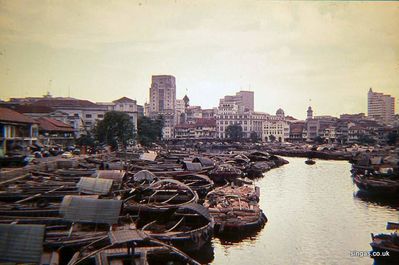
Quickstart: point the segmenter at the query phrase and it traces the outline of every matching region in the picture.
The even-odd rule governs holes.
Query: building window
[[[92,118],[92,115],[90,114],[86,114],[85,117],[88,118]]]
[[[103,118],[105,116],[102,114],[98,114],[97,117],[99,118]]]

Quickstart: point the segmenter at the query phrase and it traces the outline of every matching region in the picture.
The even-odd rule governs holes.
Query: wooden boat
[[[199,198],[204,199],[207,194],[214,186],[214,182],[207,176],[202,174],[180,174],[182,175],[177,175],[173,176],[173,179],[175,179],[187,185],[188,186],[198,194]]]
[[[244,171],[248,177],[252,178],[261,177],[263,173],[267,171],[271,168],[268,162],[262,161],[258,162],[251,162],[245,167]]]
[[[379,234],[377,235],[371,234],[372,241],[370,244],[372,248],[371,257],[382,261],[387,262],[394,264],[399,264],[399,236],[397,232],[399,228],[399,223],[388,222],[387,227],[388,230],[395,230],[395,232],[390,234]],[[389,255],[386,254],[389,253]]]
[[[65,225],[47,226],[46,229],[45,247],[52,249],[57,249],[61,247],[77,248],[87,245],[106,236],[112,225],[118,224],[122,201],[118,200],[107,200],[78,196],[66,196],[63,201],[59,210]]]
[[[353,179],[354,182],[359,189],[370,194],[388,197],[395,197],[399,196],[399,181],[397,180],[393,180],[385,178],[377,178],[372,176],[356,175]]]
[[[309,158],[305,161],[305,164],[310,165],[314,165],[316,163],[313,159]]]
[[[124,203],[124,213],[134,214],[135,215],[139,212],[145,211],[152,212],[162,212],[171,209],[176,209],[179,207],[192,203],[197,203],[198,199],[197,193],[184,183],[171,179],[163,179],[155,182],[146,187],[142,188],[138,187],[132,190],[125,196]]]
[[[267,219],[263,212],[259,207],[258,203],[259,199],[259,188],[247,185],[237,186],[233,186],[226,185],[226,186],[217,188],[208,194],[205,201],[204,206],[208,208],[210,213],[215,218],[215,232],[219,234],[224,234],[254,231],[258,230],[263,227],[267,220]]]
[[[69,262],[68,265],[76,265],[80,264],[95,265],[132,264],[187,264],[198,265],[200,264],[178,249],[159,240],[152,238],[144,232],[136,229],[117,229],[119,230],[110,231],[107,236],[91,244],[77,252],[75,254]]]
[[[137,228],[142,230],[152,237],[161,240],[165,242],[169,242],[176,247],[185,251],[196,251],[200,249],[211,240],[213,234],[214,224],[214,220],[206,207],[193,203],[191,204],[185,205],[171,211],[167,211],[156,215],[152,214],[140,213],[136,225]]]
[[[226,181],[230,182],[234,181],[237,177],[241,176],[242,173],[243,172],[232,165],[227,163],[217,165],[214,169],[212,169],[209,173],[210,178],[216,183],[225,183]]]

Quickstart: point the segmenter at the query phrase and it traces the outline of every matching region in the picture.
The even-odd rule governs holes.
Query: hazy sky
[[[365,112],[368,87],[399,97],[399,3],[341,2],[219,1],[49,1],[0,1],[0,98],[44,95],[48,90],[55,96],[69,96],[96,101],[111,101],[123,96],[135,99],[142,104],[148,100],[148,91],[152,74],[171,74],[176,77],[178,98],[182,98],[187,92],[192,105],[200,105],[206,108],[217,106],[219,98],[242,89],[255,91],[255,110],[273,113],[281,106],[287,113],[303,119],[310,99],[316,115]]]

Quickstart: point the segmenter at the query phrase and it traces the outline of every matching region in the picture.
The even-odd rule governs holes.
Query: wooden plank
[[[25,175],[13,178],[8,180],[2,181],[1,180],[0,185],[2,185],[12,182],[23,179],[31,175],[29,174],[25,174]]]

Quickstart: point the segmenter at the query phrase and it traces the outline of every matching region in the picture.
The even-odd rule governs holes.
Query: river
[[[316,160],[316,164],[311,166],[304,164],[304,158],[286,158],[290,163],[279,168],[270,170],[256,183],[261,189],[260,205],[268,218],[267,224],[258,234],[239,242],[226,241],[215,238],[212,243],[214,250],[214,259],[212,264],[313,264],[373,264],[373,260],[368,257],[351,257],[350,251],[368,251],[372,249],[369,244],[371,240],[370,233],[377,233],[386,232],[385,228],[388,221],[399,221],[399,207],[390,203],[382,203],[361,199],[356,196],[357,187],[353,184],[350,174],[351,165],[345,161],[334,161]]]

